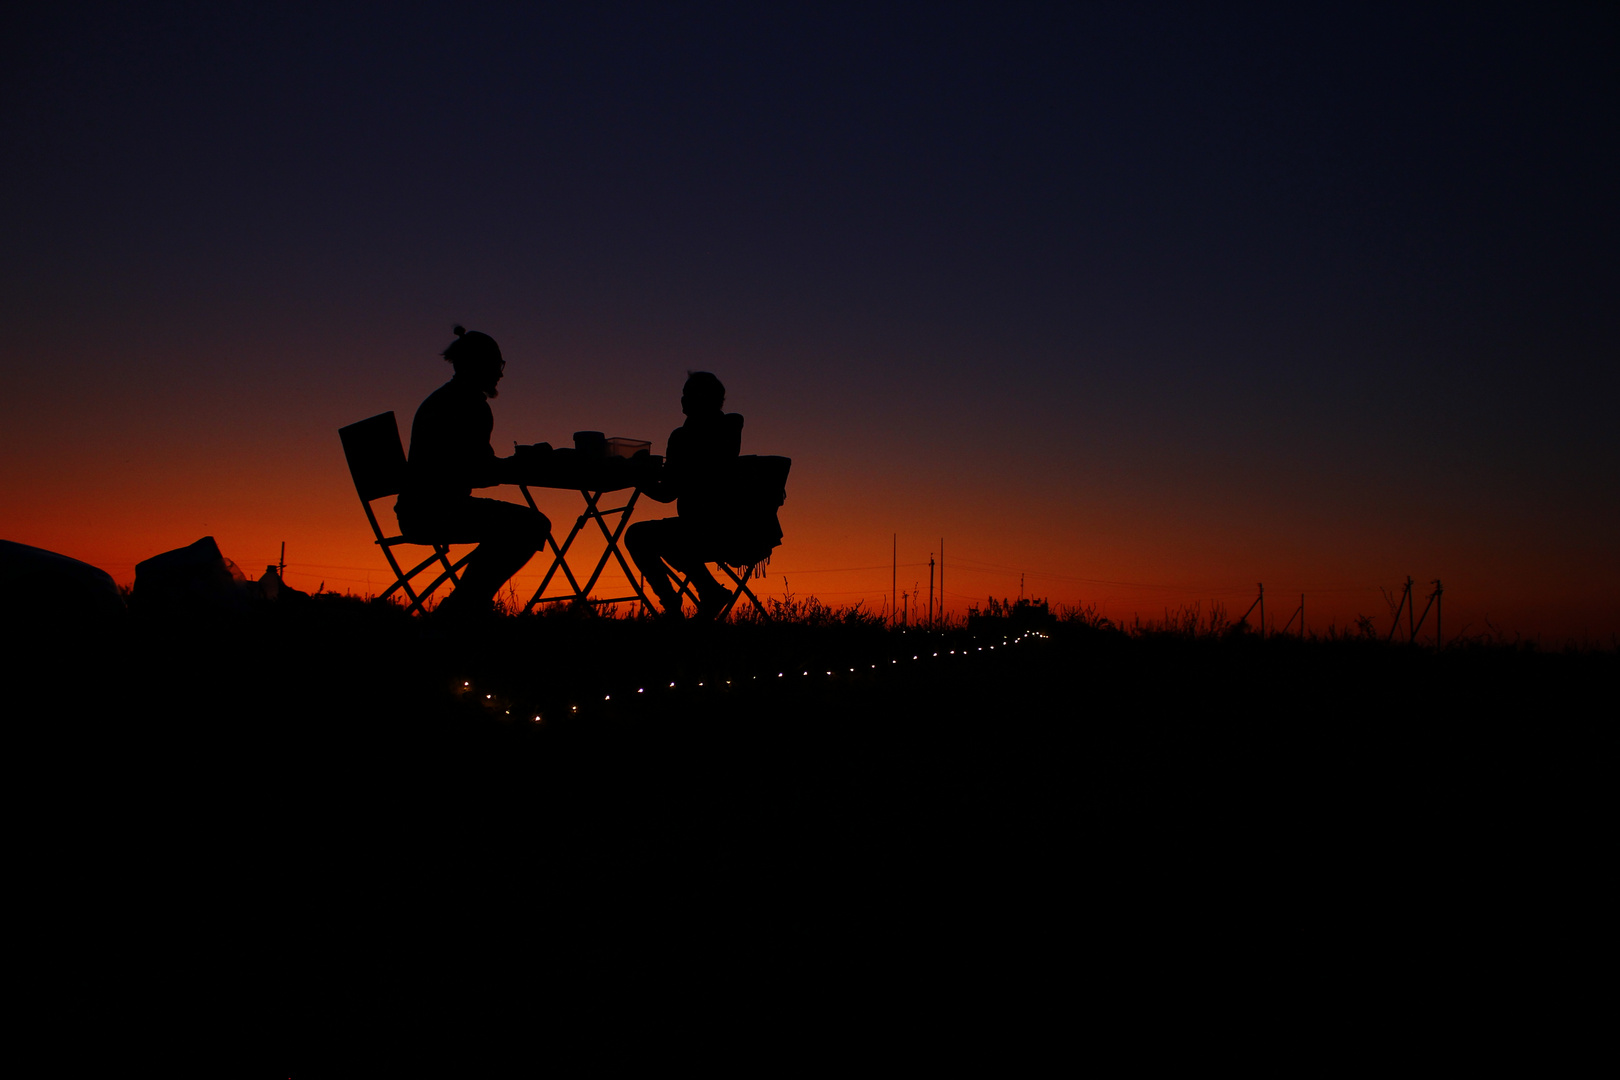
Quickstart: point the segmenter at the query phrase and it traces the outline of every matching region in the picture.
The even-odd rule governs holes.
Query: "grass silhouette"
[[[277,1062],[314,1060],[358,982],[383,995],[453,979],[506,980],[527,964],[632,970],[648,963],[728,965],[886,971],[925,997],[1083,963],[1141,991],[1155,966],[1266,965],[1282,973],[1302,942],[1352,983],[1416,947],[1447,965],[1475,965],[1470,943],[1527,894],[1561,893],[1588,837],[1599,721],[1586,702],[1612,696],[1617,664],[1613,652],[1551,652],[1475,639],[1435,652],[1357,635],[1257,637],[1206,611],[1170,613],[1162,623],[1127,632],[1086,611],[986,615],[939,631],[893,630],[862,609],[831,609],[807,597],[773,602],[775,619],[678,626],[567,609],[491,620],[452,634],[385,603],[327,594],[202,620],[131,618],[95,633],[32,639],[10,680],[29,768],[24,800],[38,809],[32,878],[48,883],[35,925],[73,928],[68,953],[185,970],[251,995],[255,1010],[214,1017]],[[117,917],[105,917],[107,881],[118,881]]]

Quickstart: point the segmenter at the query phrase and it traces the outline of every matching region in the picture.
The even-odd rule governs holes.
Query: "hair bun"
[[[465,335],[466,331],[464,327],[460,325],[455,325],[453,328],[453,333],[459,338]]]

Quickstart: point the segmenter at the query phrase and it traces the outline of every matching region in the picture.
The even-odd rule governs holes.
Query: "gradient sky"
[[[0,536],[93,561],[127,583],[138,560],[209,534],[246,570],[259,572],[287,541],[291,585],[374,591],[389,581],[361,515],[335,430],[388,409],[403,423],[449,372],[438,356],[457,321],[498,338],[509,364],[495,409],[497,450],[590,428],[665,443],[687,369],[714,370],[747,420],[743,450],[795,460],[771,588],[878,605],[889,591],[891,534],[898,533],[902,589],[927,580],[927,555],[945,538],[949,607],[1025,591],[1128,619],[1199,600],[1242,609],[1261,580],[1279,624],[1304,591],[1313,630],[1362,613],[1389,620],[1379,589],[1443,578],[1448,628],[1610,640],[1620,629],[1620,434],[1616,426],[1620,50],[1612,7],[1220,6],[697,6],[196,5],[13,9],[0,22],[0,318]],[[553,491],[541,506],[566,525],[579,499]]]

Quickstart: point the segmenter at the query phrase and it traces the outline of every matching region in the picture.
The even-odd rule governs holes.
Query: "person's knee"
[[[551,533],[551,522],[545,515],[536,511],[531,511],[528,523],[528,538],[533,541],[534,551],[542,549]]]
[[[630,525],[625,534],[625,544],[634,556],[651,555],[657,547],[656,540],[657,532],[653,522],[638,522]]]

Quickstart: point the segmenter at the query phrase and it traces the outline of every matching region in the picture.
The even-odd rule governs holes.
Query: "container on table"
[[[650,454],[651,445],[649,441],[618,437],[614,437],[605,440],[606,452],[607,456],[619,458],[632,458],[639,454]]]

